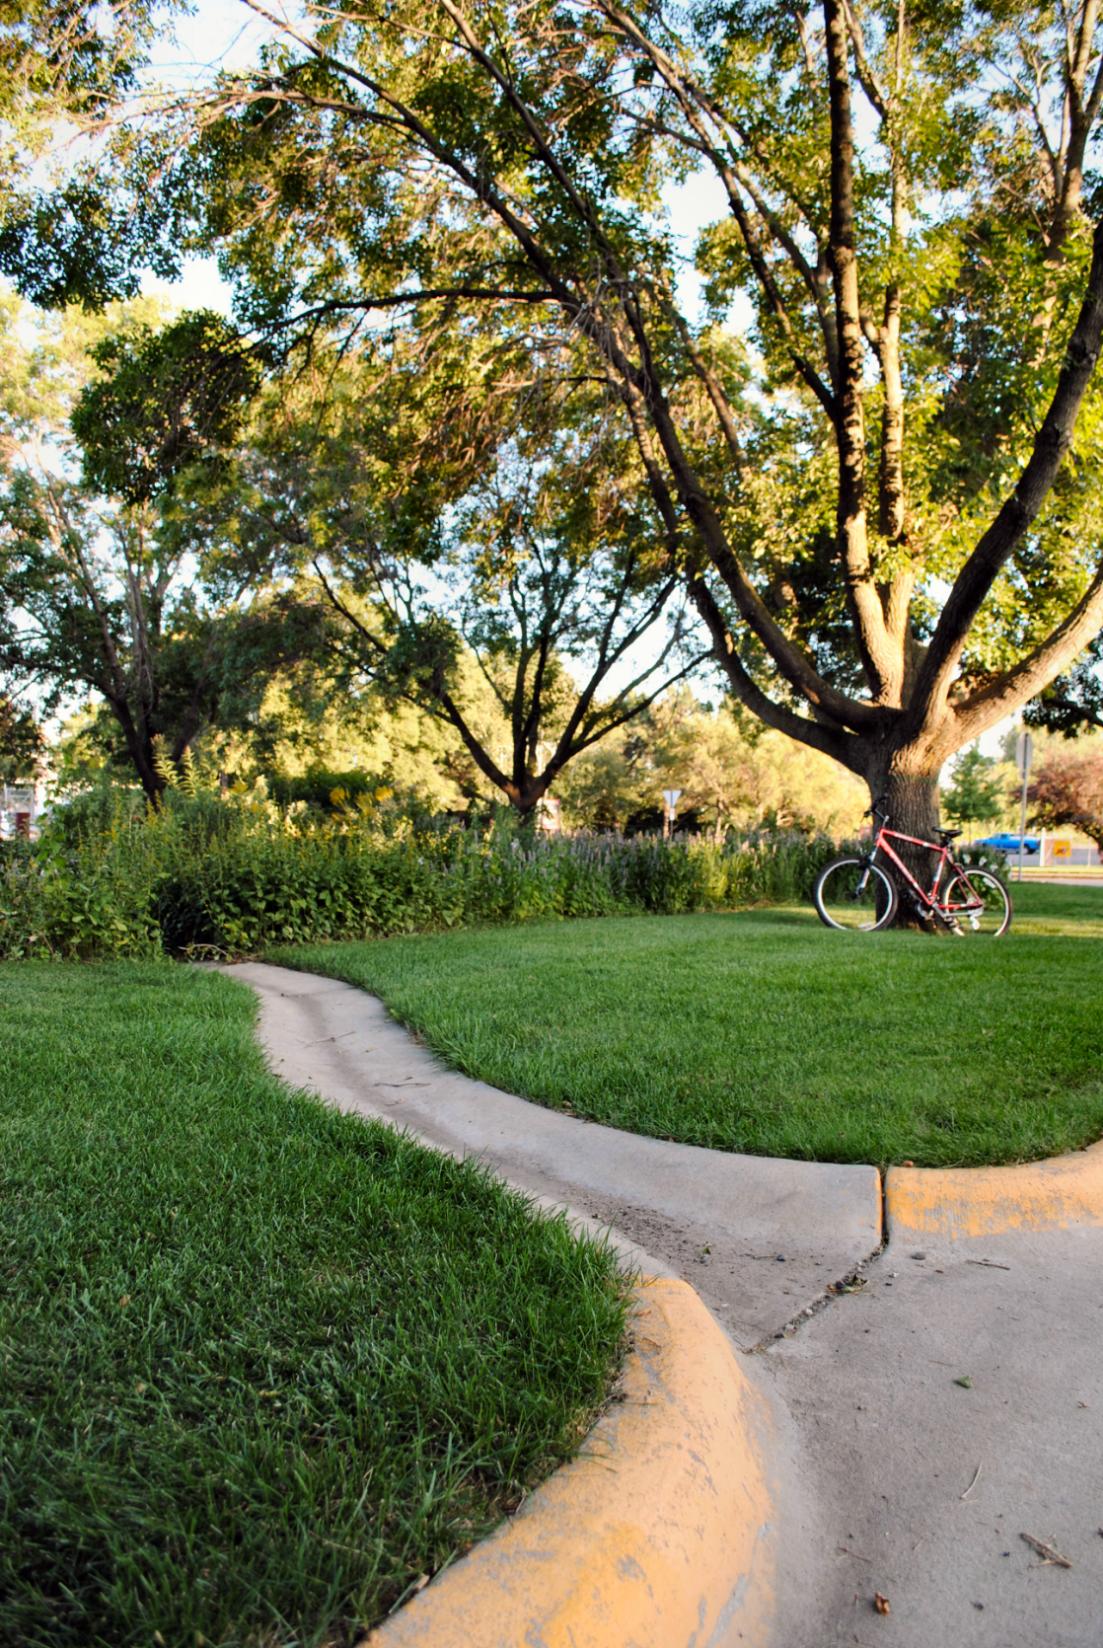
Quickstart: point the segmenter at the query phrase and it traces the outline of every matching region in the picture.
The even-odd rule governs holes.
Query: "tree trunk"
[[[535,819],[537,809],[550,787],[554,776],[550,765],[544,772],[537,774],[524,774],[520,779],[516,779],[501,786],[508,800],[523,820]]]
[[[881,815],[873,821],[875,829],[887,818],[888,829],[926,841],[933,841],[939,826],[938,797],[938,776],[942,761],[917,756],[915,752],[897,751],[875,758],[866,774],[873,803],[881,802]],[[897,886],[899,903],[894,925],[929,931],[933,923],[921,916],[912,887],[883,852],[878,860]],[[929,893],[937,860],[930,850],[894,840],[891,845],[925,892]]]
[[[152,753],[148,748],[133,758],[136,772],[147,800],[155,811],[161,810],[166,784],[153,766]]]
[[[156,811],[160,808],[165,787],[164,781],[156,770],[153,741],[144,721],[141,726],[137,723],[129,705],[125,700],[108,698],[108,704],[121,729],[129,758],[148,801]]]

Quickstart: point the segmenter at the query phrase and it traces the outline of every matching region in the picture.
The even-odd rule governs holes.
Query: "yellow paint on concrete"
[[[727,1339],[687,1283],[663,1278],[642,1285],[622,1394],[588,1437],[581,1454],[535,1492],[516,1515],[370,1635],[367,1648],[707,1648],[738,1643],[747,1648],[766,1642],[772,1611],[771,1501],[765,1471],[768,1425],[764,1402],[742,1371]]]
[[[1011,1231],[1039,1231],[1068,1228],[1076,1224],[1103,1225],[1103,1142],[1079,1152],[1036,1163],[1002,1167],[946,1170],[891,1168],[886,1177],[886,1212],[888,1233],[893,1240],[910,1232],[954,1239],[993,1235]]]

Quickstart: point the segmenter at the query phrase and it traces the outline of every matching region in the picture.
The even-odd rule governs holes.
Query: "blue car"
[[[1037,853],[1040,846],[1040,838],[1026,836],[1021,838],[1015,834],[1004,832],[978,841],[973,845],[995,849],[1009,853],[1018,853],[1020,846],[1020,838],[1025,852],[1029,854]]]

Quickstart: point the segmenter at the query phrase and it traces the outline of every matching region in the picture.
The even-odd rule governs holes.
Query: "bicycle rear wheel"
[[[827,865],[816,881],[813,898],[817,914],[827,926],[841,930],[874,931],[890,926],[896,909],[896,890],[885,872],[862,857],[840,858]]]
[[[1011,922],[1011,902],[1007,889],[994,874],[979,869],[966,871],[952,876],[939,900],[942,911],[965,935],[974,932],[996,937],[1006,932]]]

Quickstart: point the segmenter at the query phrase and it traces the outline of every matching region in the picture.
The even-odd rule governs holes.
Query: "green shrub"
[[[139,855],[129,855],[113,826],[66,844],[67,825],[48,830],[38,844],[6,844],[0,856],[0,958],[43,956],[77,959],[96,957],[147,957],[160,953],[162,943],[150,897],[149,864]],[[140,828],[128,827],[127,836],[142,841]]]
[[[457,926],[647,912],[668,914],[807,898],[817,869],[835,849],[828,839],[773,832],[721,845],[699,838],[545,837],[501,814],[479,829],[445,821],[416,827],[403,819],[354,812],[321,819],[300,803],[283,811],[262,792],[245,795],[167,793],[162,808],[153,813],[131,791],[99,792],[57,812],[37,844],[9,843],[0,855],[0,956],[146,956],[157,952],[247,954],[272,944],[362,938]]]

